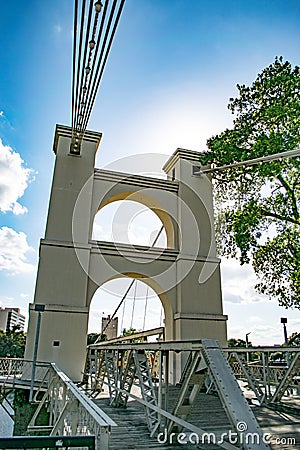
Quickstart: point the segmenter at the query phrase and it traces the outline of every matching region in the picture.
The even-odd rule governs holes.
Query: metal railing
[[[10,401],[9,395],[12,390],[16,388],[20,388],[29,386],[30,382],[30,374],[32,365],[32,361],[28,361],[18,358],[0,358],[0,403],[8,415],[13,419],[13,406]],[[37,370],[45,371],[45,367],[44,365]],[[41,373],[38,375],[43,376]]]
[[[226,349],[230,363],[236,378],[247,382],[248,387],[253,391],[260,404],[264,403],[271,404],[283,400],[288,397],[291,399],[299,397],[300,393],[300,347],[253,347],[251,348],[230,348]],[[275,354],[281,354],[281,361],[277,363],[274,359]]]
[[[32,362],[31,360],[26,360],[19,358],[0,358],[0,382],[3,387],[4,381],[5,379],[8,386],[17,383],[22,383],[25,385],[30,379],[31,381]],[[35,381],[43,379],[44,375],[46,371],[49,367],[49,363],[39,362],[35,364],[37,365]]]
[[[131,399],[145,407],[145,420],[151,437],[155,436],[159,431],[166,430],[169,436],[175,430],[187,430],[202,438],[210,432],[210,425],[206,424],[204,429],[188,421],[195,404],[197,396],[201,389],[207,392],[211,388],[206,385],[206,378],[210,379],[221,401],[221,406],[228,428],[238,433],[238,424],[242,421],[247,424],[247,430],[262,437],[262,432],[248,403],[244,398],[227,360],[217,342],[213,340],[202,339],[197,341],[176,341],[128,343],[114,343],[106,342],[89,346],[89,351],[94,353],[90,359],[89,370],[86,374],[87,390],[102,397],[102,385],[108,386],[103,396],[109,396],[110,405],[116,407],[122,407],[127,404],[127,400]],[[171,397],[169,399],[169,384],[173,384],[174,372],[171,376],[175,358],[177,362],[181,359],[182,365],[186,359],[186,367],[178,387],[179,391],[170,412]],[[218,447],[229,449],[238,449],[229,442],[221,441],[220,437],[224,431],[223,426],[215,425],[213,435],[218,437]],[[251,446],[245,444],[244,449],[259,450],[270,448],[259,438],[260,446],[255,445]],[[153,382],[157,383],[157,393],[152,387]],[[136,395],[136,388],[139,388],[140,394]],[[152,369],[156,366],[157,370]]]
[[[43,432],[47,435],[54,436],[95,436],[96,449],[107,450],[111,427],[116,426],[115,422],[112,420],[65,375],[55,364],[43,363],[36,363],[36,379],[34,384],[35,394],[32,402],[38,403],[37,408],[28,426],[28,431],[34,434],[36,432]],[[15,388],[22,388],[29,389],[31,385],[30,379],[32,367],[32,361],[28,361],[16,358],[0,358],[0,399],[5,398],[6,393]],[[45,407],[48,413],[48,424],[41,426],[36,425],[39,416],[41,412]]]
[[[108,448],[111,428],[117,424],[111,419],[68,378],[56,365],[52,363],[33,399],[36,402],[40,395],[40,391],[46,386],[47,388],[28,426],[28,432],[47,431],[52,436],[58,435],[67,436],[74,436],[78,435],[85,436],[91,435],[95,436],[96,442],[96,449],[104,450]],[[46,407],[49,412],[49,424],[46,426],[37,426],[36,421],[43,407]]]

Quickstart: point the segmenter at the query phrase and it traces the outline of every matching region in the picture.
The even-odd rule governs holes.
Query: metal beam
[[[122,351],[129,350],[151,350],[156,351],[160,350],[163,351],[165,350],[179,352],[177,351],[181,351],[202,350],[202,345],[201,340],[195,340],[193,341],[171,341],[153,342],[143,343],[145,342],[137,343],[114,344],[110,344],[106,341],[103,345],[101,343],[101,349],[106,350],[118,350]],[[93,344],[88,348],[95,349],[99,348],[99,344]]]
[[[265,397],[265,395],[260,386],[258,381],[251,373],[247,364],[243,361],[241,359],[237,353],[233,352],[230,356],[232,356],[236,360],[244,375],[249,385],[249,386],[255,394],[261,405],[264,401]]]
[[[296,354],[290,365],[287,370],[284,376],[276,390],[271,399],[271,403],[277,402],[281,399],[289,385],[290,382],[295,375],[300,366],[300,355]]]
[[[229,352],[229,353],[233,352],[240,353],[263,352],[267,352],[274,353],[280,352],[284,353],[289,352],[294,352],[299,353],[300,351],[300,347],[287,347],[267,346],[259,346],[255,347],[224,347],[221,349],[225,352]]]
[[[202,354],[213,378],[214,383],[227,415],[239,437],[240,442],[242,442],[244,450],[257,450],[270,449],[270,446],[264,442],[262,431],[249,405],[244,397],[230,366],[217,342],[211,339],[203,339],[202,342],[204,347]],[[244,438],[246,434],[258,437],[257,443],[244,442]]]
[[[48,448],[53,449],[73,447],[78,448],[80,447],[87,448],[90,450],[95,450],[95,436],[58,436],[52,437],[36,436],[32,437],[22,436],[23,437],[4,438],[0,438],[0,449],[17,449]]]
[[[93,348],[93,349],[97,347],[105,346],[108,344],[123,343],[126,341],[130,341],[134,339],[138,339],[155,335],[162,334],[164,333],[164,327],[160,327],[137,333],[127,336],[121,336],[110,340],[97,342],[87,347],[89,348]]]

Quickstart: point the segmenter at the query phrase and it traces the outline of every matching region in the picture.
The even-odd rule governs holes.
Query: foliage
[[[0,333],[0,357],[22,358],[24,356],[26,340],[26,334],[21,331],[12,330],[12,331],[5,332],[1,330]]]
[[[87,337],[87,345],[91,345],[95,343],[98,338],[100,337],[100,341],[106,340],[105,337],[106,335],[101,334],[97,333],[89,333]]]
[[[295,333],[292,334],[288,339],[288,345],[291,346],[295,346],[299,347],[300,345],[300,333],[295,332]]]
[[[130,336],[140,332],[142,330],[138,330],[132,327],[128,328],[130,329],[123,329],[122,336]],[[142,342],[143,340],[143,338],[136,338],[131,340],[132,343]]]
[[[214,182],[216,213],[217,243],[220,254],[227,257],[239,257],[241,264],[251,262],[258,279],[256,289],[261,293],[277,299],[280,305],[300,308],[300,207],[300,160],[298,156],[250,166],[237,167],[214,172]],[[227,129],[220,134],[209,139],[207,143],[209,150],[201,155],[200,160],[203,165],[221,166],[269,155],[293,150],[300,145],[300,69],[279,57],[261,72],[251,86],[237,85],[239,97],[230,99],[228,107],[235,116],[232,129]]]
[[[132,327],[128,329],[124,328],[122,334],[122,336],[130,336],[130,335],[138,333],[138,329],[137,331],[136,329]]]
[[[252,343],[250,342],[248,342],[248,347],[245,340],[232,338],[228,340],[228,347],[232,348],[234,347],[243,348],[252,347]]]

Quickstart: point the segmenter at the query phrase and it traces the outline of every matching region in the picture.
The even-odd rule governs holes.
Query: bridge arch
[[[158,300],[162,306],[164,313],[164,319],[165,327],[167,331],[168,340],[173,338],[173,320],[172,320],[174,312],[171,301],[167,293],[163,291],[162,287],[157,284],[152,278],[142,273],[125,272],[114,276],[109,279],[104,280],[100,285],[94,285],[92,289],[90,289],[89,294],[87,301],[87,305],[90,312],[91,311],[94,299],[97,294],[99,289],[104,286],[111,281],[123,278],[127,280],[134,280],[139,281],[150,287],[154,292]],[[119,312],[115,315],[120,317],[120,312],[123,308],[120,308]],[[116,304],[118,304],[122,296],[121,294]],[[102,306],[100,303],[98,307]],[[115,311],[111,311],[111,315],[112,313]]]

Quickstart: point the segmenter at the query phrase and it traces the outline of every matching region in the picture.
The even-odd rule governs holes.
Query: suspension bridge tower
[[[92,298],[99,286],[112,279],[119,277],[129,277],[141,280],[153,288],[161,300],[165,314],[165,340],[188,340],[206,338],[218,339],[222,345],[226,343],[226,318],[222,311],[222,303],[219,261],[216,255],[213,220],[212,188],[211,181],[207,176],[193,176],[194,166],[199,166],[198,153],[178,148],[163,167],[167,175],[165,180],[99,169],[94,168],[96,150],[101,140],[101,133],[86,131],[82,141],[80,154],[74,153],[72,145],[72,129],[65,126],[57,126],[54,141],[54,150],[56,158],[45,236],[41,241],[39,264],[34,301],[30,306],[30,317],[25,358],[32,360],[39,327],[37,360],[54,362],[74,380],[79,380],[84,367],[89,309]],[[134,246],[109,242],[98,242],[91,239],[94,218],[97,212],[106,205],[121,199],[128,199],[147,205],[160,219],[167,234],[167,248]]]

